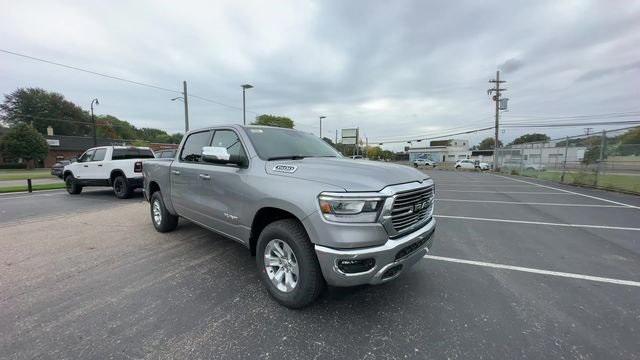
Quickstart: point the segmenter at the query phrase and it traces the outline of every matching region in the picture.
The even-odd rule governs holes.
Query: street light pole
[[[319,137],[322,139],[323,138],[322,133],[322,120],[326,118],[326,116],[319,116]]]
[[[93,126],[93,139],[94,147],[97,146],[97,134],[96,123],[94,113],[94,103],[99,106],[99,102],[97,98],[94,98],[91,102],[91,106],[90,104],[91,110],[91,115]]]
[[[249,84],[243,84],[245,85],[241,85],[241,86],[243,90],[242,95],[243,95],[242,99],[243,103],[243,125],[246,125],[246,102],[245,91],[248,89],[253,88],[253,86]]]

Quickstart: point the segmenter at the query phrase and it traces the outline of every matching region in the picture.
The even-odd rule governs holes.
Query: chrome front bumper
[[[355,249],[336,249],[319,245],[315,245],[316,254],[324,277],[328,284],[334,286],[352,286],[364,284],[379,284],[396,278],[421,259],[429,250],[432,244],[432,238],[436,225],[435,219],[432,219],[419,229],[401,237],[387,240],[385,244],[378,246]],[[368,271],[357,273],[345,273],[338,268],[338,260],[355,260],[374,259],[376,264]],[[400,251],[416,243],[421,243],[407,254],[399,257]]]

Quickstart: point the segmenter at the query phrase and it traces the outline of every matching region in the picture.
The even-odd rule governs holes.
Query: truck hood
[[[282,176],[320,182],[343,188],[347,191],[378,191],[390,185],[412,182],[416,181],[420,182],[429,178],[426,174],[407,166],[367,160],[355,160],[343,158],[306,158],[299,160],[279,160],[266,162],[266,173],[273,175]]]

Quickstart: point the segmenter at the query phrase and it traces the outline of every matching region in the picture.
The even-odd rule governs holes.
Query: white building
[[[414,142],[408,151],[409,155],[409,160],[412,161],[417,158],[428,158],[437,162],[454,162],[461,159],[466,159],[470,157],[471,153],[469,149],[469,141],[465,139],[450,139],[448,140],[435,140],[430,142],[429,146],[421,146],[422,144],[426,145],[426,141],[420,142]]]
[[[571,167],[581,163],[584,158],[586,147],[582,146],[570,146],[567,148],[557,141],[552,142],[540,143],[517,144],[506,147],[499,150],[499,162],[503,165],[520,164],[524,165],[535,164],[539,164],[549,168],[561,168],[565,160],[565,151],[567,166]]]

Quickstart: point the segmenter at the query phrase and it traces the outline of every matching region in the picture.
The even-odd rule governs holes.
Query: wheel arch
[[[286,219],[293,219],[299,223],[306,230],[303,223],[297,216],[290,212],[281,208],[267,206],[259,209],[255,214],[252,221],[249,239],[249,248],[252,255],[256,255],[256,247],[258,238],[266,226],[276,221]]]
[[[124,176],[126,179],[126,176],[123,170],[119,169],[113,169],[110,173],[109,181],[112,185],[114,181],[117,176]]]

